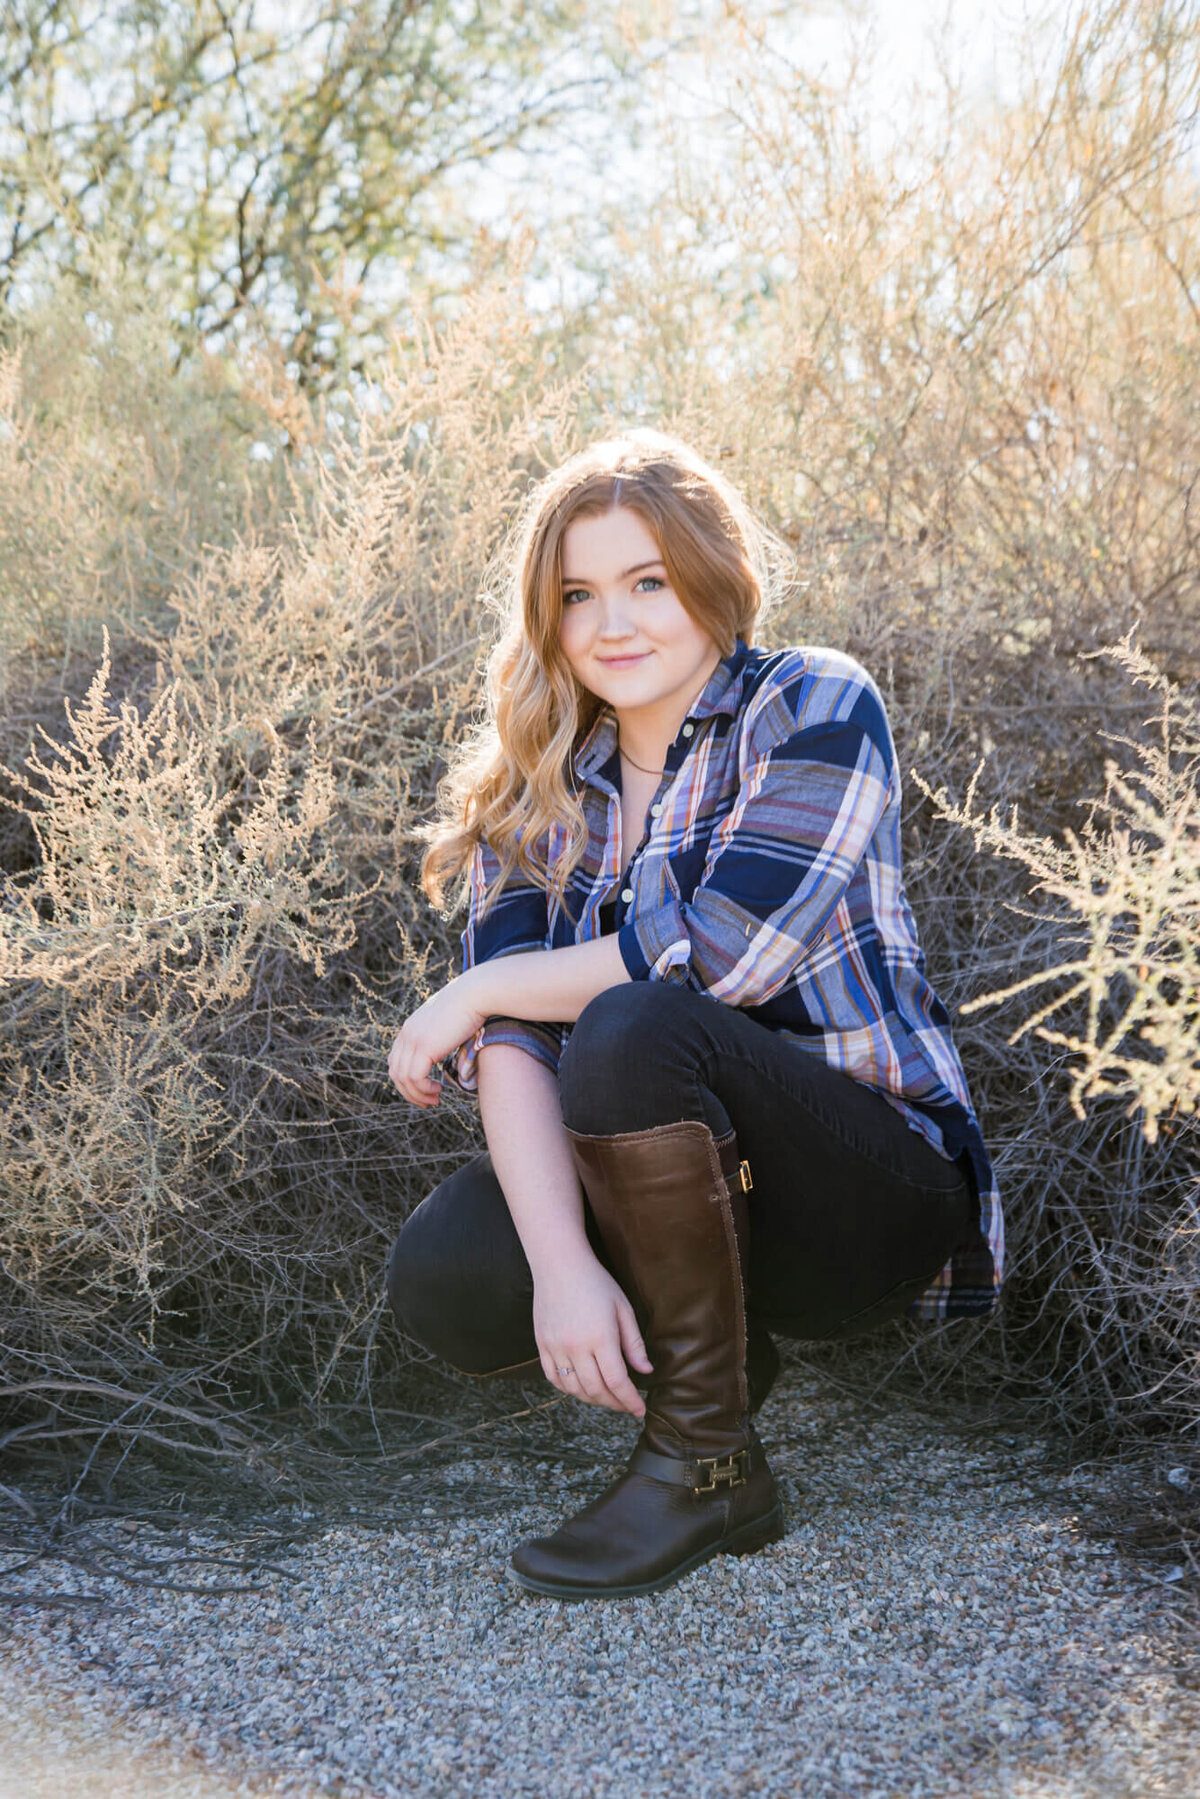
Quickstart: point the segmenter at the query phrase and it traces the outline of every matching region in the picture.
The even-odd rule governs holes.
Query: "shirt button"
[[[633,900],[634,895],[632,889],[627,888],[622,891],[621,896],[622,901],[627,903]]]
[[[661,813],[662,807],[661,802],[656,802],[650,807],[651,816],[656,817]]]
[[[682,732],[684,736],[689,736],[693,734],[694,730],[694,724],[689,721],[683,725]]]

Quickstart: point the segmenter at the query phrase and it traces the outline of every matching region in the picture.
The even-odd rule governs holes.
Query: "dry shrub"
[[[273,517],[269,465],[246,454],[268,425],[231,365],[198,352],[180,364],[167,321],[123,271],[112,252],[101,243],[92,250],[90,284],[64,282],[0,351],[0,689],[20,676],[21,690],[6,695],[6,710],[24,718],[40,678],[60,687],[73,662],[98,655],[105,623],[122,639],[145,617],[154,617],[203,545],[226,542],[252,518],[260,529]]]
[[[241,1120],[224,1112],[221,1087],[194,1038],[197,1016],[225,1013],[245,995],[264,955],[274,952],[311,966],[317,975],[354,937],[345,902],[326,897],[340,875],[321,839],[335,803],[330,771],[309,754],[299,767],[273,732],[255,792],[247,801],[226,788],[213,740],[181,728],[174,685],[166,686],[142,720],[128,701],[114,711],[106,693],[110,668],[107,654],[81,709],[68,711],[69,738],[30,753],[24,772],[6,771],[38,843],[38,878],[9,884],[0,947],[0,976],[10,993],[23,995],[22,1032],[6,1049],[6,1078],[13,1101],[1,1125],[3,1238],[8,1275],[31,1289],[54,1270],[62,1244],[78,1244],[85,1275],[73,1292],[81,1324],[98,1322],[132,1290],[145,1299],[151,1341],[165,1261],[162,1223],[196,1206],[206,1162],[233,1151]]]
[[[429,809],[439,744],[471,707],[483,644],[474,603],[523,469],[540,469],[569,427],[569,389],[539,372],[529,324],[508,283],[477,297],[449,329],[425,325],[395,346],[365,402],[334,421],[308,405],[265,353],[246,372],[262,417],[287,436],[289,512],[266,533],[203,550],[156,615],[125,629],[119,687],[106,632],[101,664],[56,731],[38,721],[31,746],[2,770],[10,818],[0,971],[5,1032],[0,1223],[10,1398],[24,1400],[16,1435],[29,1445],[80,1432],[154,1428],[154,1409],[179,1403],[218,1433],[209,1446],[246,1456],[246,1435],[222,1436],[225,1421],[257,1400],[319,1408],[327,1390],[346,1401],[371,1389],[383,1255],[405,1211],[460,1151],[471,1103],[420,1131],[386,1080],[385,1051],[400,1020],[456,962],[457,939],[419,898],[405,824]],[[531,414],[521,378],[531,367],[542,404]],[[402,1361],[403,1348],[384,1333],[383,1369]]]
[[[974,810],[975,776],[960,807],[949,803],[944,792],[933,796],[939,815],[971,830],[976,846],[1017,861],[1035,877],[1033,892],[1059,902],[1059,918],[1071,922],[1060,934],[1070,954],[960,1008],[963,1016],[1047,986],[1062,985],[1008,1040],[1013,1046],[1031,1029],[1043,1042],[1063,1048],[1072,1057],[1069,1096],[1076,1117],[1086,1118],[1085,1099],[1129,1097],[1128,1118],[1138,1113],[1148,1142],[1155,1143],[1161,1122],[1188,1119],[1200,1108],[1200,710],[1128,642],[1105,651],[1137,684],[1148,686],[1163,696],[1156,738],[1148,742],[1105,731],[1103,739],[1129,752],[1127,769],[1114,758],[1105,760],[1105,795],[1092,801],[1080,831],[1066,830],[1063,843],[1021,831],[1016,804],[1006,821],[994,805],[986,816]],[[1053,1030],[1044,1021],[1086,999],[1086,1014],[1078,1031]],[[1014,907],[1018,915],[1040,924],[1041,914]]]
[[[1005,1373],[1011,1381],[1023,1355],[1032,1367],[1055,1366],[1065,1408],[1080,1410],[1084,1394],[1109,1427],[1132,1416],[1143,1426],[1192,1430],[1197,1424],[1196,1364],[1200,1347],[1196,1306],[1200,1217],[1200,709],[1127,641],[1101,652],[1137,687],[1149,688],[1161,702],[1139,736],[1101,732],[1120,754],[1105,759],[1103,796],[1076,803],[1087,812],[1081,826],[1053,839],[1021,829],[1017,808],[976,810],[973,778],[960,804],[917,779],[941,817],[970,832],[975,845],[1032,876],[1029,900],[1006,905],[1012,968],[1031,972],[960,1007],[962,1016],[1032,998],[1036,1006],[1005,1039],[1010,1050],[1034,1037],[1056,1051],[1054,1110],[1065,1093],[1074,1121],[1046,1146],[1051,1166],[1018,1192],[1015,1298],[1006,1311]]]
[[[82,706],[68,709],[67,737],[31,750],[23,769],[3,771],[38,848],[31,874],[6,878],[0,952],[7,1030],[1,1063],[8,1102],[0,1126],[0,1227],[5,1289],[5,1339],[19,1391],[50,1371],[70,1387],[119,1375],[125,1405],[166,1378],[158,1362],[161,1319],[195,1337],[201,1376],[221,1312],[233,1298],[218,1280],[209,1292],[194,1284],[245,1232],[230,1215],[245,1199],[237,1187],[263,1159],[263,1129],[281,1094],[303,1093],[303,1082],[238,1041],[238,1026],[257,1034],[266,970],[288,964],[319,981],[354,938],[353,900],[336,892],[344,878],[329,838],[337,797],[330,770],[306,743],[298,754],[260,719],[261,756],[255,779],[231,785],[224,742],[181,718],[177,685],[168,683],[141,715],[128,700],[111,705],[107,653]]]
[[[772,616],[767,642],[832,641],[860,654],[886,692],[905,770],[908,885],[936,987],[950,1008],[1007,1207],[1009,1260],[1003,1307],[989,1319],[811,1350],[835,1373],[1032,1400],[1076,1432],[1200,1425],[1194,1378],[1195,1123],[1163,1111],[1164,1084],[1195,1073],[1194,725],[1167,743],[1140,730],[1150,666],[1089,654],[1136,629],[1180,723],[1197,670],[1192,431],[1199,398],[1193,297],[1200,209],[1187,132],[1195,115],[1200,23],[1182,9],[1110,4],[1029,70],[1022,104],[983,118],[946,101],[891,159],[868,149],[858,88],[832,94],[761,49],[750,21],[725,7],[731,170],[692,183],[681,143],[675,192],[644,219],[623,201],[586,242],[541,247],[602,268],[595,295],[550,316],[520,298],[534,251],[523,238],[505,280],[484,280],[447,311],[417,300],[360,387],[316,403],[262,333],[217,363],[146,348],[136,395],[96,374],[150,327],[138,311],[83,330],[62,297],[28,325],[0,451],[13,478],[0,492],[7,623],[5,893],[4,1349],[24,1440],[205,1429],[209,1450],[250,1454],[252,1404],[300,1408],[306,1428],[387,1400],[407,1354],[380,1309],[382,1258],[405,1212],[482,1141],[474,1104],[448,1092],[438,1115],[414,1115],[387,1085],[383,1057],[398,1020],[457,967],[458,916],[421,902],[409,826],[428,815],[444,746],[476,710],[493,621],[478,596],[524,482],[608,428],[642,420],[679,432],[720,463],[799,555],[802,597]],[[1065,963],[1086,965],[1088,988],[1027,1029],[1013,1029],[1019,982],[1031,993]],[[1082,956],[1070,896],[1096,904]],[[1102,789],[1089,836],[1075,802]]]

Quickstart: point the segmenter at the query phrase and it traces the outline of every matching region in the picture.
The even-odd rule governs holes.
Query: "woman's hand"
[[[632,1307],[620,1286],[593,1255],[534,1279],[533,1324],[542,1367],[547,1379],[563,1392],[606,1408],[644,1416],[645,1403],[632,1382],[626,1365],[646,1374],[652,1371]]]
[[[434,1065],[476,1032],[487,1015],[475,997],[478,991],[467,970],[425,1001],[404,1023],[388,1055],[388,1072],[394,1084],[409,1101],[422,1107],[437,1106],[440,1096],[440,1082],[430,1076]]]

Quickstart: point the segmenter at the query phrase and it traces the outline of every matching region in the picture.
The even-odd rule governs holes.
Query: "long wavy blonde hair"
[[[755,626],[773,602],[774,572],[791,555],[786,545],[754,516],[734,486],[682,441],[641,426],[591,445],[542,478],[526,495],[480,598],[502,617],[502,628],[485,664],[485,715],[473,724],[438,785],[436,817],[408,834],[428,845],[421,863],[420,886],[434,905],[441,908],[446,882],[469,869],[476,846],[484,840],[501,861],[484,909],[492,904],[516,867],[565,904],[565,887],[587,844],[587,823],[576,793],[573,757],[606,703],[580,683],[560,650],[562,539],[570,522],[621,506],[638,513],[656,540],[672,586],[691,619],[707,630],[726,657],[740,637],[753,646]]]

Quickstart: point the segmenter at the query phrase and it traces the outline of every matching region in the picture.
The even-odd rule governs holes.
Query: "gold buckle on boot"
[[[698,1480],[693,1490],[699,1493],[715,1492],[719,1484],[727,1484],[730,1488],[746,1484],[750,1468],[750,1456],[748,1448],[723,1458],[716,1456],[696,1459],[697,1475],[709,1474],[707,1484]]]

